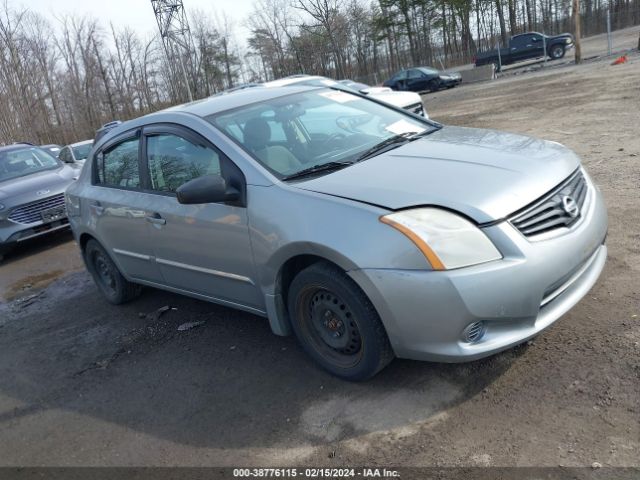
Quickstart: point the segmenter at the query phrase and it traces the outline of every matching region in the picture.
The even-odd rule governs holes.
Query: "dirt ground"
[[[576,150],[602,190],[610,211],[609,259],[601,279],[581,303],[531,343],[482,361],[454,365],[397,360],[371,381],[359,384],[345,383],[315,368],[292,339],[271,335],[266,320],[233,310],[150,289],[136,302],[118,307],[105,303],[83,269],[73,243],[64,239],[49,240],[50,251],[27,245],[0,267],[2,296],[19,298],[0,304],[0,465],[237,465],[536,466],[640,466],[640,145],[640,58],[635,54],[627,65],[609,66],[609,61],[540,71],[425,96],[430,116],[448,124],[510,130],[559,141]],[[34,283],[29,272],[42,273],[42,265],[71,272],[40,290],[50,279]],[[177,331],[179,325],[192,321],[205,323],[191,330]],[[167,305],[175,308],[161,315],[155,310]]]

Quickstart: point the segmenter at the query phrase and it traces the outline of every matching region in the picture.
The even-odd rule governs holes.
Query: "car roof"
[[[175,106],[162,111],[163,112],[184,112],[203,117],[251,104],[265,101],[297,93],[319,89],[322,87],[304,85],[296,86],[291,85],[286,87],[282,86],[266,88],[247,88],[231,92],[224,95],[216,95],[203,99],[188,103]],[[146,117],[151,117],[156,114],[151,114]]]
[[[275,87],[279,87],[293,85],[300,83],[300,84],[311,81],[316,80],[320,83],[324,84],[327,86],[332,86],[338,84],[338,82],[332,79],[325,77],[321,76],[303,75],[294,75],[292,76],[286,77],[276,80],[264,83],[263,85],[270,88]]]
[[[41,148],[43,147],[38,147],[28,143],[17,143],[8,145],[2,146],[0,146],[0,152],[7,151],[17,150],[27,148]]]
[[[526,32],[524,33],[518,34],[511,37],[512,39],[514,38],[531,35],[542,35],[540,36],[544,35],[538,32]]]
[[[157,117],[161,117],[162,121],[166,121],[165,113],[185,113],[194,115],[202,118],[237,108],[294,94],[332,87],[324,87],[304,85],[291,85],[266,88],[262,87],[248,88],[218,94],[192,102],[178,105],[127,121],[111,129],[95,142],[96,146],[100,146],[116,136],[132,128],[137,128],[155,122]]]
[[[66,146],[73,147],[80,146],[93,143],[93,140],[91,139],[87,140],[83,140],[85,141],[76,142],[68,145]]]

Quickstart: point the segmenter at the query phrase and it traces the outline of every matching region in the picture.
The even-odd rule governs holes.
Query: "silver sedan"
[[[597,281],[606,260],[607,215],[600,193],[574,153],[560,144],[502,132],[444,126],[339,87],[292,87],[247,89],[164,110],[117,126],[95,144],[79,179],[67,189],[66,202],[72,228],[96,284],[111,303],[122,303],[138,296],[141,286],[152,286],[266,316],[275,334],[295,334],[308,354],[329,372],[352,381],[372,377],[395,357],[453,362],[472,360],[499,352],[537,335],[575,305]]]

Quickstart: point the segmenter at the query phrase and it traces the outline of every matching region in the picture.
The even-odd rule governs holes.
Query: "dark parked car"
[[[430,67],[418,67],[404,70],[395,74],[392,78],[385,81],[383,85],[394,90],[398,90],[418,92],[427,91],[437,91],[444,88],[451,88],[461,83],[461,74],[457,72],[443,72]]]
[[[40,147],[27,144],[16,144],[0,148],[0,257],[15,244],[25,240],[68,227],[68,223],[64,201],[64,190],[79,176],[79,169],[65,164]]]
[[[495,49],[490,51],[477,54],[474,61],[476,66],[480,66],[493,63],[498,71],[502,65],[508,65],[516,62],[545,56],[545,47],[546,49],[546,55],[552,59],[559,59],[564,57],[566,50],[574,46],[574,41],[573,35],[566,33],[554,36],[549,36],[535,32],[529,32],[511,37],[508,48],[500,48],[499,52]]]
[[[60,152],[62,147],[60,145],[54,144],[48,144],[44,145],[41,145],[40,148],[44,149],[55,157],[57,158]]]

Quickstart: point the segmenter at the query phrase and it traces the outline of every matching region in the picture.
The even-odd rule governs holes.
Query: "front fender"
[[[289,259],[297,255],[315,255],[331,261],[346,271],[361,268],[386,268],[431,269],[426,259],[410,240],[401,233],[379,221],[379,217],[390,212],[382,208],[338,197],[283,185],[267,187],[249,185],[248,192],[250,236],[259,285],[264,294],[273,294],[278,273],[282,265]]]

